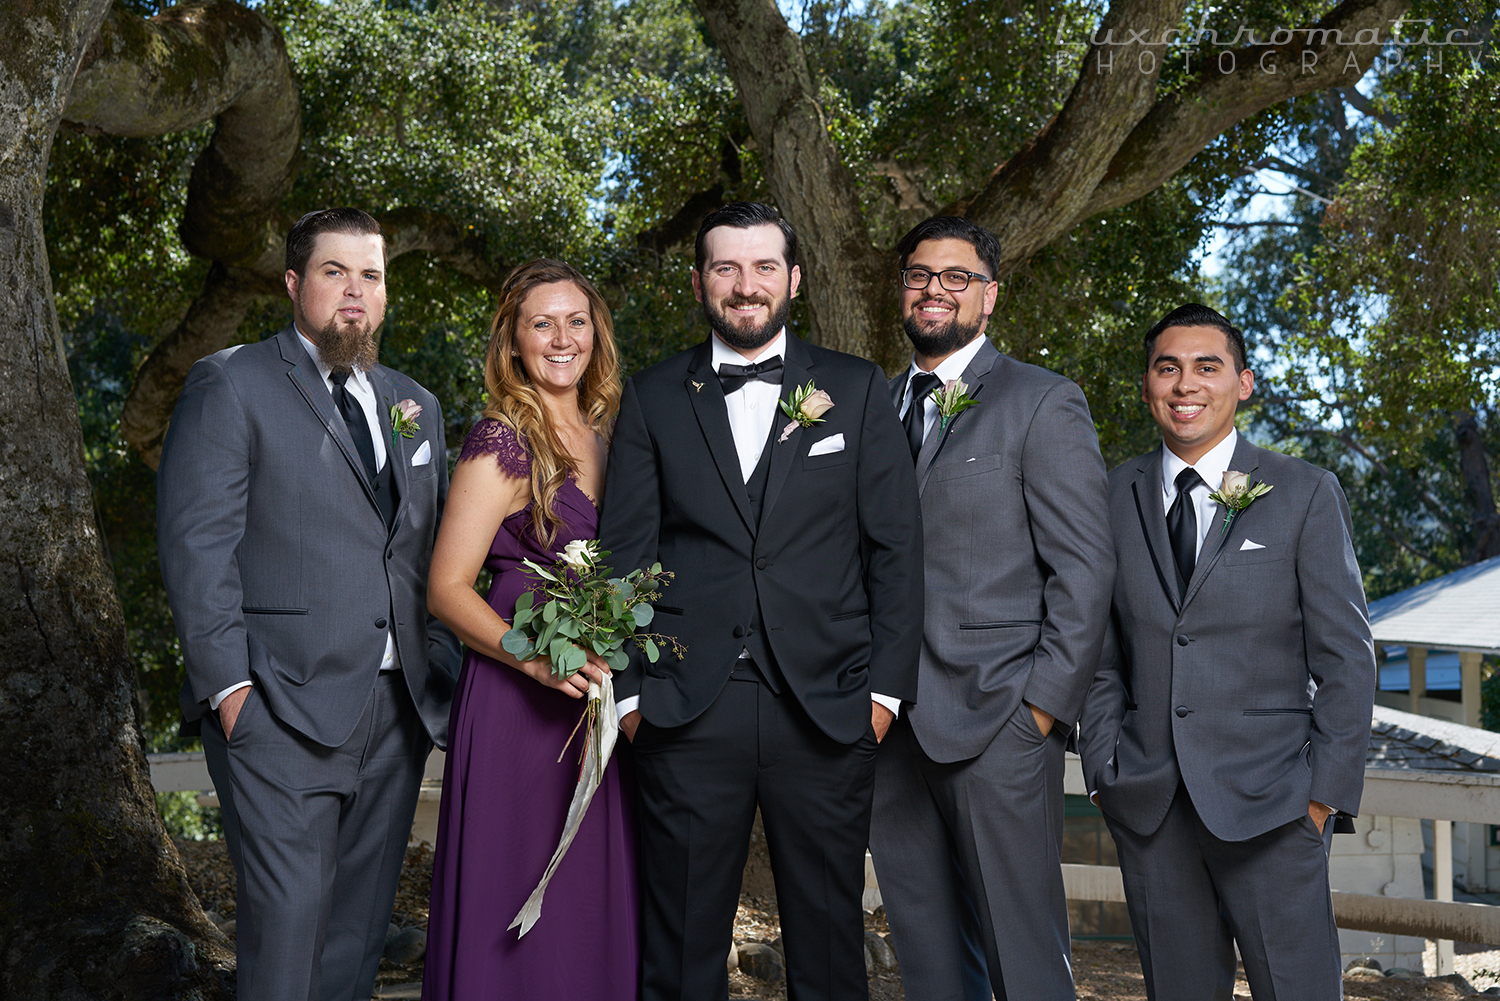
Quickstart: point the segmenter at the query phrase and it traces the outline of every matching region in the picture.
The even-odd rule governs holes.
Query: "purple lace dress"
[[[425,1001],[633,1001],[637,994],[638,944],[634,794],[628,741],[621,740],[571,847],[547,889],[541,917],[524,939],[508,928],[544,872],[561,832],[578,777],[577,738],[560,764],[556,759],[583,710],[583,703],[543,686],[510,666],[468,651],[453,704],[434,866],[423,994]],[[597,537],[597,510],[571,477],[557,494],[556,505],[565,525],[550,548],[533,535],[529,507],[504,519],[484,565],[494,574],[487,601],[507,621],[519,595],[532,581],[520,571],[523,557],[547,567],[568,541]],[[484,419],[467,436],[460,461],[492,456],[508,474],[528,476],[530,455],[508,426]]]

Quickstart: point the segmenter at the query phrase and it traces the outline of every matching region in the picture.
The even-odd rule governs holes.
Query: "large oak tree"
[[[43,180],[56,127],[127,136],[164,135],[213,121],[213,134],[193,165],[180,232],[184,247],[210,264],[201,290],[138,373],[122,418],[122,433],[148,460],[153,458],[181,380],[192,360],[230,342],[253,301],[276,292],[304,128],[295,75],[280,34],[262,12],[225,0],[185,4],[149,18],[104,0],[21,0],[8,8],[0,55],[0,285],[7,300],[0,326],[0,486],[9,516],[0,531],[0,641],[1,767],[25,779],[0,822],[5,994],[18,997],[193,997],[224,990],[222,942],[193,904],[172,850],[155,819],[141,748],[119,607],[93,518],[76,409],[61,347],[42,237]],[[697,0],[698,12],[739,99],[700,140],[710,173],[734,179],[751,151],[764,188],[802,234],[813,339],[893,365],[902,355],[890,275],[893,226],[939,208],[968,214],[1001,235],[1007,271],[1018,269],[1086,220],[1134,202],[1159,187],[1226,130],[1283,101],[1358,78],[1405,4],[1399,0],[1351,0],[1312,15],[1299,31],[1168,76],[1169,29],[1184,27],[1184,2],[1117,0],[1065,69],[1074,81],[1033,127],[968,157],[957,196],[934,201],[921,182],[921,168],[893,150],[878,151],[878,170],[901,193],[897,210],[886,214],[862,194],[875,161],[853,164],[841,131],[852,118],[820,63],[770,0]],[[460,222],[423,204],[386,205],[393,256],[421,248],[487,286],[504,266],[499,253]],[[721,184],[691,194],[625,238],[649,253],[682,246]],[[964,61],[962,48],[945,56],[950,71]],[[921,75],[920,56],[905,72]]]

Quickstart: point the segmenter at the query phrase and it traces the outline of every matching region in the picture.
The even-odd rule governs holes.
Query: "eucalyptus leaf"
[[[601,654],[610,667],[612,671],[621,671],[627,669],[629,665],[629,659],[627,654],[621,649],[617,649],[605,654]]]
[[[559,602],[554,599],[547,602],[542,611],[542,616],[544,621],[550,624],[555,622],[559,613]]]
[[[660,655],[659,650],[655,642],[649,638],[644,639],[644,650],[649,662],[656,663],[659,659]]]
[[[632,615],[638,627],[644,627],[649,625],[653,620],[655,612],[653,606],[643,603],[635,606],[631,609]]]
[[[518,628],[513,628],[504,634],[501,640],[502,649],[521,660],[530,659],[522,655],[532,646],[529,638]]]

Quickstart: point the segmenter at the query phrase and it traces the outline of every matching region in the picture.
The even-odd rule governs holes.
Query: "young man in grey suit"
[[[1255,1001],[1331,1001],[1341,996],[1340,954],[1328,883],[1329,812],[1352,815],[1359,806],[1373,701],[1375,661],[1347,504],[1334,475],[1291,457],[1253,446],[1234,430],[1235,408],[1254,390],[1241,333],[1213,309],[1190,303],[1171,312],[1148,332],[1143,397],[1163,435],[1163,447],[1125,463],[1110,473],[1109,513],[1119,565],[1109,638],[1085,708],[1080,741],[1085,776],[1114,834],[1149,997],[1155,1001],[1230,1001],[1237,943]]]
[[[231,348],[200,360],[189,373],[164,444],[158,476],[158,543],[162,571],[188,671],[181,704],[190,728],[200,728],[208,765],[223,807],[225,832],[237,877],[238,996],[244,1001],[347,1001],[371,996],[427,754],[444,742],[458,659],[458,642],[426,610],[426,577],[447,483],[443,423],[437,400],[405,376],[376,364],[376,340],[386,304],[384,245],[377,222],[357,209],[329,209],[302,217],[287,238],[286,282],[295,323],[267,341]]]
[[[903,319],[915,351],[910,369],[890,382],[891,397],[904,420],[920,488],[925,550],[925,620],[916,705],[906,705],[878,752],[871,847],[909,1000],[1007,999],[1050,1001],[1074,998],[1066,905],[1060,870],[1064,750],[1093,674],[1106,626],[1115,563],[1105,514],[1105,472],[1085,397],[1074,382],[1003,355],[983,335],[997,295],[998,244],[991,233],[961,217],[937,217],[920,224],[899,242]],[[974,404],[956,414],[931,391],[960,378]]]

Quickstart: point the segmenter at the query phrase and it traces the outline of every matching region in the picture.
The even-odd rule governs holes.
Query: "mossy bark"
[[[77,408],[58,329],[42,232],[42,199],[48,154],[79,61],[105,14],[110,0],[15,0],[7,10],[7,30],[0,38],[0,512],[0,774],[7,776],[6,803],[0,814],[0,995],[8,999],[175,999],[232,997],[232,958],[222,935],[207,921],[188,886],[184,869],[157,816],[136,717],[133,674],[111,570],[95,526]]]

